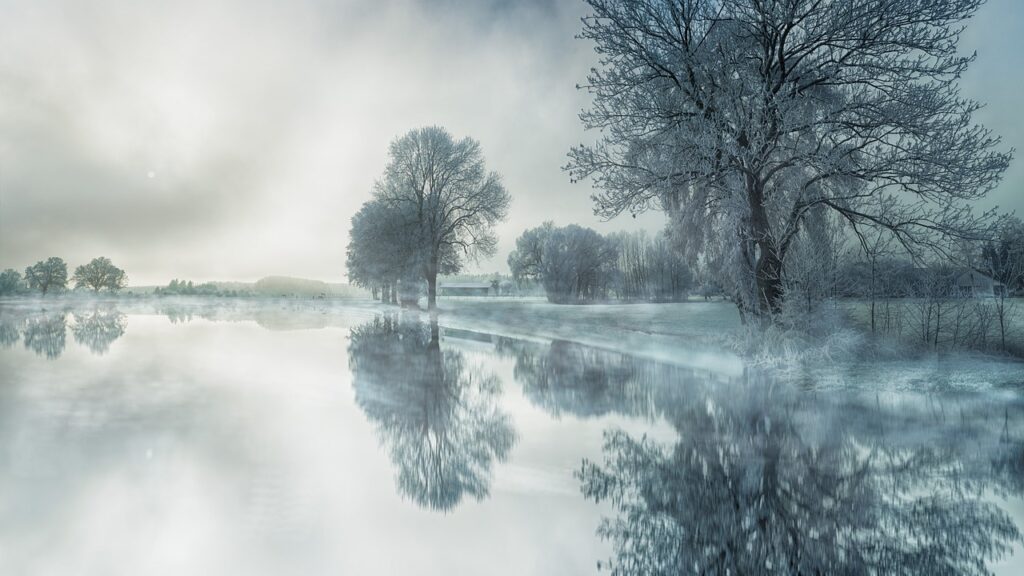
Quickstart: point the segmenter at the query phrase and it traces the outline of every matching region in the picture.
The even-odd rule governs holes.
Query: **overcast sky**
[[[576,0],[466,1],[447,0],[283,1],[256,0],[98,1],[0,0],[0,267],[20,268],[51,255],[63,256],[71,267],[103,254],[128,271],[132,284],[165,283],[173,277],[201,280],[253,280],[273,273],[343,282],[348,223],[384,167],[388,141],[412,128],[435,123],[480,140],[489,165],[503,175],[513,200],[509,221],[501,226],[499,255],[474,267],[478,271],[506,271],[505,259],[520,231],[547,220],[588,225],[604,231],[663,225],[659,214],[601,222],[592,214],[589,184],[571,184],[562,169],[569,146],[586,139],[576,116],[587,100],[575,87],[595,60],[591,46],[574,38],[584,6]],[[978,118],[1001,134],[1007,147],[1024,148],[1024,71],[1024,1],[992,0],[972,23],[963,48],[978,51],[979,60],[963,81],[965,92],[990,104]],[[1017,160],[989,204],[1024,212],[1024,169]]]

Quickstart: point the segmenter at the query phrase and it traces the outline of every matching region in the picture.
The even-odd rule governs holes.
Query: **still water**
[[[423,315],[375,310],[179,309],[80,305],[46,310],[0,304],[0,574],[175,574],[758,574],[1023,573],[1019,530],[1024,528],[1024,397],[1018,389],[901,391],[817,389],[804,378],[794,385],[751,371],[687,367],[566,341],[524,340],[433,324]]]

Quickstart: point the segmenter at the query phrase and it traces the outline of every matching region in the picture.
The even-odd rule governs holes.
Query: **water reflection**
[[[691,369],[651,361],[626,354],[599,349],[564,340],[556,340],[547,345],[509,338],[496,338],[496,348],[499,354],[515,359],[514,376],[522,386],[525,395],[532,403],[556,416],[567,414],[579,417],[590,417],[615,414],[653,419],[660,415],[663,407],[681,401],[675,397],[685,391],[674,384],[697,378],[709,378],[714,377],[706,372],[698,373]]]
[[[71,329],[76,342],[85,346],[96,355],[101,355],[108,351],[111,343],[124,335],[126,324],[125,316],[115,308],[96,308],[89,312],[77,312],[73,314],[75,321]]]
[[[66,346],[66,314],[61,312],[35,314],[25,318],[22,327],[22,335],[25,348],[49,359],[55,359],[60,356]]]
[[[437,510],[453,510],[466,496],[479,500],[488,496],[494,461],[505,461],[516,440],[511,418],[497,406],[502,387],[498,378],[471,362],[459,351],[441,347],[437,322],[425,323],[411,316],[384,315],[353,329],[348,350],[357,404],[376,425],[380,441],[385,445],[396,468],[396,482],[400,492],[422,506]]]
[[[414,315],[384,314],[351,330],[348,351],[353,393],[337,386],[338,370],[346,371],[335,342],[346,332],[266,333],[259,329],[347,327],[369,315],[280,307],[193,307],[191,312],[126,303],[124,311],[165,314],[172,321],[143,324],[128,336],[125,316],[113,307],[78,306],[46,312],[0,307],[0,345],[18,350],[0,353],[0,373],[14,375],[12,384],[0,388],[0,456],[10,465],[0,473],[18,507],[0,516],[0,531],[47,534],[25,557],[82,539],[48,532],[69,523],[61,514],[87,503],[89,527],[134,488],[145,502],[198,502],[230,531],[252,524],[285,549],[295,542],[314,543],[295,554],[331,565],[339,534],[372,534],[365,541],[426,550],[417,567],[443,556],[465,562],[476,553],[498,573],[530,572],[494,555],[514,533],[513,555],[542,558],[551,573],[582,573],[605,555],[614,574],[705,573],[709,574],[984,573],[1021,538],[1004,496],[1018,504],[1024,491],[1024,403],[1013,390],[929,394],[802,390],[753,372],[737,377],[663,363],[566,341],[542,343],[441,328]],[[105,354],[119,337],[135,338],[134,352],[164,345],[175,352],[134,364],[115,354],[104,358],[110,370],[96,370],[85,354],[66,354],[55,362],[28,363],[19,343],[43,357],[57,358],[65,348],[68,332],[92,354]],[[363,466],[375,453],[374,441],[324,449],[319,439],[365,434],[368,421],[391,465]],[[95,480],[126,470],[131,478],[101,498],[88,491]],[[421,513],[415,507],[444,511],[487,497],[492,501],[458,517]],[[367,418],[341,418],[327,397],[355,404]],[[181,469],[203,472],[201,482],[163,483]],[[193,316],[223,322],[219,327],[170,325]],[[201,342],[228,343],[214,361]],[[517,487],[513,494],[495,488],[495,476],[507,473],[499,485]],[[598,532],[609,548],[592,535],[600,515],[606,516]],[[393,502],[396,491],[417,506]],[[50,484],[38,482],[38,472],[47,472]],[[515,456],[514,468],[497,466]],[[523,395],[502,392],[518,385]],[[187,330],[193,337],[167,337]]]
[[[10,318],[4,314],[0,314],[0,347],[5,348],[11,348],[20,340],[21,336],[20,321]]]
[[[674,406],[669,417],[680,438],[667,445],[620,431],[607,432],[603,464],[585,461],[578,473],[586,498],[612,503],[618,515],[603,522],[598,533],[613,543],[612,574],[742,574],[765,573],[816,574],[988,574],[987,563],[1002,557],[1021,536],[1012,518],[993,501],[992,494],[1021,495],[1020,445],[1001,438],[990,429],[994,417],[986,410],[971,415],[962,405],[959,420],[938,420],[927,410],[920,419],[906,405],[893,412],[880,405],[846,403],[836,406],[761,380],[743,386],[703,391],[684,404]]]
[[[126,328],[126,316],[113,306],[97,306],[85,309],[70,308],[58,310],[32,309],[0,309],[0,347],[7,348],[13,347],[20,340],[24,342],[24,347],[42,357],[53,360],[60,357],[67,345],[68,317],[73,319],[70,328],[76,343],[85,347],[97,356],[107,352],[113,342],[124,335]]]

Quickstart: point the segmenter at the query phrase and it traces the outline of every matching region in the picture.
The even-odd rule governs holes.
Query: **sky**
[[[342,282],[349,222],[384,169],[388,142],[413,128],[435,124],[480,141],[489,167],[501,173],[513,200],[508,221],[499,226],[500,248],[494,257],[469,266],[472,272],[508,271],[505,261],[519,233],[548,219],[558,224],[580,223],[604,231],[661,228],[665,218],[656,212],[604,222],[593,215],[590,183],[571,183],[563,169],[569,147],[595,137],[583,131],[577,115],[589,98],[575,87],[597,61],[590,44],[575,38],[585,7],[579,0],[349,0],[194,0],[162,1],[0,0],[0,267],[20,269],[47,256],[61,256],[73,267],[102,254],[127,271],[132,285],[163,284],[172,278],[251,281],[272,273]],[[978,51],[978,60],[961,82],[966,94],[989,104],[977,117],[1003,137],[1005,146],[1024,150],[1024,71],[1024,1],[990,0],[967,29],[962,48]],[[1024,168],[1018,158],[985,205],[1024,213]]]

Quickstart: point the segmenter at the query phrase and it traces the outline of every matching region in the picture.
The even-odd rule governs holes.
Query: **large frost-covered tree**
[[[479,142],[468,137],[456,141],[445,129],[436,126],[413,130],[392,142],[389,150],[390,160],[375,192],[375,199],[402,219],[403,232],[417,247],[420,268],[428,286],[428,307],[432,310],[436,308],[437,277],[447,256],[454,273],[461,267],[461,260],[451,259],[457,253],[471,258],[493,254],[496,244],[493,227],[506,217],[510,198],[497,172],[487,170]]]
[[[950,240],[981,237],[989,220],[972,212],[971,203],[996,186],[1012,155],[997,149],[1000,140],[971,119],[979,104],[960,95],[956,81],[976,56],[956,51],[962,29],[984,0],[585,0],[592,10],[583,20],[582,38],[593,41],[601,60],[584,85],[595,100],[581,116],[586,127],[601,131],[598,142],[571,150],[569,169],[574,179],[594,178],[596,211],[606,216],[658,207],[668,212],[689,256],[716,263],[744,313],[765,319],[780,310],[787,256],[808,215],[818,208],[830,212],[861,238],[871,229],[882,229],[912,254],[945,247]]]

